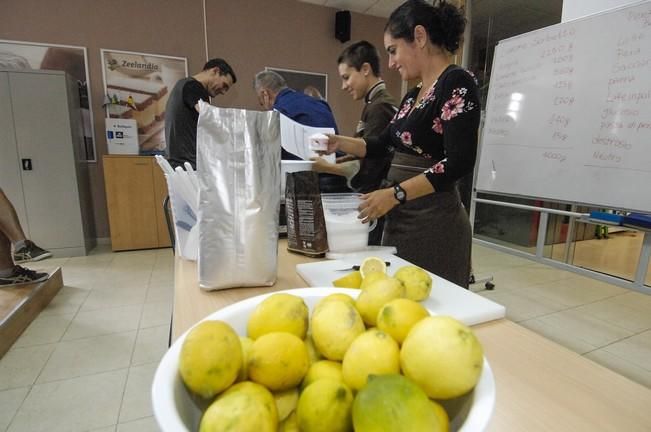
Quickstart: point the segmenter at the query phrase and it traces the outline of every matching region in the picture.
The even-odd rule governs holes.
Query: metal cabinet
[[[67,75],[59,71],[0,71],[0,185],[14,205],[26,235],[42,247],[50,250],[57,256],[85,255],[93,245],[92,230],[92,211],[86,165],[79,162],[78,154],[83,144],[83,140],[77,84]]]

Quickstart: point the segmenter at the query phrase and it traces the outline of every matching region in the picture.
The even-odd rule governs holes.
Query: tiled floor
[[[0,361],[0,431],[57,431],[138,432],[159,431],[152,416],[150,389],[155,369],[167,348],[173,297],[173,258],[170,249],[119,253],[111,253],[106,247],[95,251],[87,257],[49,260],[31,264],[30,268],[48,268],[62,266],[65,285],[51,303],[35,320]]]
[[[156,366],[167,348],[168,335],[173,296],[173,258],[170,249],[134,252],[112,253],[105,248],[87,257],[49,260],[30,267],[39,268],[63,267],[64,287],[0,361],[0,431],[49,431],[138,432],[157,431],[150,404],[150,388]],[[651,386],[651,297],[475,245],[473,249],[473,261],[477,276],[493,275],[497,289],[480,293],[506,306],[508,318],[549,338],[646,386]]]
[[[483,291],[478,294],[506,306],[507,318],[615,371],[647,387],[651,387],[651,296],[596,280],[475,245],[473,249],[473,262],[477,277],[493,276],[496,286],[495,291]]]

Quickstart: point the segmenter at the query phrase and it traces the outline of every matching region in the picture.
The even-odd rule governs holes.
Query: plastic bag
[[[200,287],[207,290],[248,286],[269,286],[275,283],[277,272],[278,221],[280,202],[280,131],[278,114],[272,111],[262,112],[234,109],[223,109],[201,102],[197,133],[197,171],[199,183],[199,253],[198,266]]]
[[[196,173],[189,163],[185,163],[185,171],[180,167],[173,169],[165,158],[156,155],[156,160],[163,171],[166,178],[170,200],[174,229],[176,254],[187,260],[197,261],[199,246],[199,231],[197,221],[197,215],[199,204],[199,191]]]

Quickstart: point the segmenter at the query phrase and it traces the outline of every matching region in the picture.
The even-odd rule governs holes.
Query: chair
[[[163,211],[165,216],[168,232],[170,237],[171,245],[172,249],[175,254],[175,234],[174,230],[173,219],[171,213],[170,197],[167,195],[163,202]]]

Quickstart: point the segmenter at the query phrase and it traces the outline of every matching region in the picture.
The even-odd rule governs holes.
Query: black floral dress
[[[457,181],[472,171],[475,164],[480,116],[479,92],[475,78],[471,73],[451,64],[420,100],[416,101],[420,86],[409,91],[405,96],[395,117],[380,136],[366,138],[367,148],[367,157],[377,157],[395,150],[392,167],[388,177],[392,182],[397,183],[423,173],[434,187],[434,193],[397,206],[388,214],[382,244],[397,247],[399,256],[461,286],[467,287],[470,273],[470,260],[471,230],[467,215],[461,204],[457,187]]]

